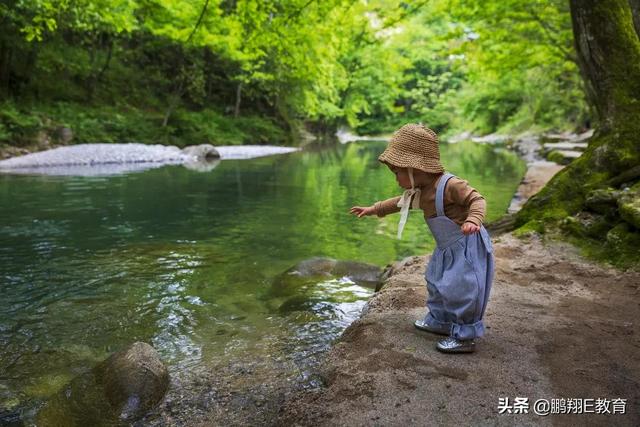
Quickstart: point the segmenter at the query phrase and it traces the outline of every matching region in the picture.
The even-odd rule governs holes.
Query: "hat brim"
[[[441,173],[445,172],[443,167],[438,159],[424,158],[420,158],[413,156],[407,156],[400,153],[396,153],[386,150],[378,157],[379,161],[385,164],[398,167],[418,169],[428,173]]]

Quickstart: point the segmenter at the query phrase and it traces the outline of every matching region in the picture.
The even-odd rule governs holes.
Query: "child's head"
[[[399,185],[404,188],[411,188],[410,167],[413,172],[413,179],[419,182],[421,177],[430,174],[438,174],[443,173],[445,169],[441,166],[438,145],[438,139],[436,133],[422,124],[406,124],[394,133],[388,146],[383,153],[379,156],[378,160],[384,163],[395,173]]]

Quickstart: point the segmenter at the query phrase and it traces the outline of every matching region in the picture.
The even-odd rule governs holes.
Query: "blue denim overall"
[[[425,273],[428,294],[426,303],[429,311],[424,319],[424,323],[430,326],[461,340],[473,339],[484,335],[483,317],[489,296],[494,273],[494,259],[492,245],[488,232],[482,225],[479,232],[466,235],[461,231],[461,227],[445,215],[443,202],[446,183],[454,175],[447,173],[439,179],[435,199],[437,216],[425,219],[437,243]]]

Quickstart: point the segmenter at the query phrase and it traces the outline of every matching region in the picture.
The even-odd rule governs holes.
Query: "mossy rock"
[[[544,234],[545,230],[545,226],[543,221],[537,220],[531,220],[514,230],[513,234],[517,237],[523,237],[528,236],[535,233],[540,234]]]
[[[620,217],[627,222],[632,225],[638,230],[640,230],[640,183],[636,183],[633,187],[625,189],[617,200]]]
[[[560,226],[563,231],[568,232],[573,235],[579,237],[602,238],[613,226],[611,218],[607,216],[588,212],[580,212],[576,215],[567,217],[561,222]]]
[[[567,165],[577,158],[580,153],[566,150],[551,150],[546,156],[547,160],[563,165]]]
[[[609,231],[606,236],[607,245],[613,249],[617,250],[620,254],[624,254],[628,252],[637,253],[637,248],[640,247],[640,234],[628,224],[624,222],[621,222]]]
[[[37,426],[103,426],[126,425],[140,419],[161,401],[167,390],[169,383],[168,370],[153,347],[145,343],[136,342],[125,349],[115,353],[88,372],[73,379],[62,390],[52,397],[37,415]]]
[[[585,201],[585,206],[591,211],[606,215],[610,215],[615,214],[618,206],[618,200],[622,192],[609,187],[609,188],[595,190],[588,194]]]
[[[640,198],[637,197],[626,203],[622,202],[619,206],[620,215],[622,219],[633,225],[636,229],[640,230]]]

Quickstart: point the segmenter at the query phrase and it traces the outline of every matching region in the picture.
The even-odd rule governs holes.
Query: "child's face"
[[[407,189],[411,189],[411,183],[408,172],[408,168],[400,168],[392,165],[388,165],[389,169],[395,174],[396,180],[400,187]]]

